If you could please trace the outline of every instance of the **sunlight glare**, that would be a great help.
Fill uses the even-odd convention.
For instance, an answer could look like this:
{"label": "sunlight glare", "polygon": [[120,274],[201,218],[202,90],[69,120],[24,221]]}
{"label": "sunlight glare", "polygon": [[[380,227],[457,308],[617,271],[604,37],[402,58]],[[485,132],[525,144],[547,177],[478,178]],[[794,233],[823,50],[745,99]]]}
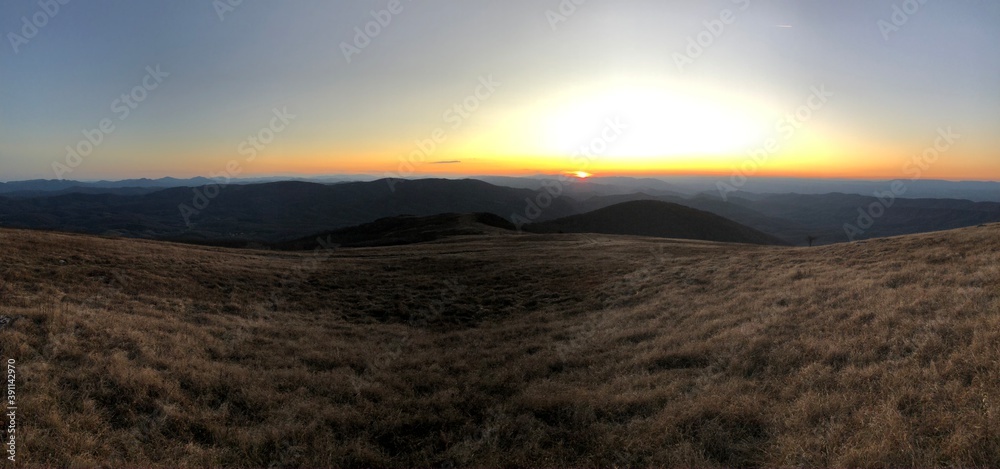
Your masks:
{"label": "sunlight glare", "polygon": [[576,96],[568,103],[550,112],[544,123],[547,151],[562,155],[599,136],[608,119],[619,118],[626,128],[618,140],[609,144],[606,156],[627,160],[741,153],[759,137],[762,127],[753,113],[740,108],[736,103],[725,103],[721,96],[687,93],[652,87],[618,88],[595,94]]}

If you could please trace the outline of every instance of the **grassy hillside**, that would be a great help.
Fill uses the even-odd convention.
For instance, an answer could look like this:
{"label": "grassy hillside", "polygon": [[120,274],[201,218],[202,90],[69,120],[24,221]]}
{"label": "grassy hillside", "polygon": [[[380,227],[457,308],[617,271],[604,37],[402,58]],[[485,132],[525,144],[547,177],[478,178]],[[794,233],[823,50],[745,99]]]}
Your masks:
{"label": "grassy hillside", "polygon": [[288,242],[274,244],[278,249],[295,250],[309,250],[333,246],[348,247],[371,247],[405,245],[432,241],[455,236],[490,235],[514,235],[517,227],[502,217],[489,213],[475,213],[473,214],[443,214],[425,217],[407,216],[385,218],[366,224],[323,233]]}
{"label": "grassy hillside", "polygon": [[672,203],[652,200],[639,200],[620,203],[587,213],[530,225],[525,229],[538,233],[594,233],[645,236],[738,243],[773,245],[783,245],[788,243],[772,236],[711,213]]}
{"label": "grassy hillside", "polygon": [[424,245],[308,253],[268,253],[0,229],[0,315],[14,320],[0,330],[0,358],[18,360],[19,464],[57,466],[593,466],[1000,466],[1000,386],[1000,226],[993,226],[809,249],[762,247],[593,235],[554,235],[456,239]]}

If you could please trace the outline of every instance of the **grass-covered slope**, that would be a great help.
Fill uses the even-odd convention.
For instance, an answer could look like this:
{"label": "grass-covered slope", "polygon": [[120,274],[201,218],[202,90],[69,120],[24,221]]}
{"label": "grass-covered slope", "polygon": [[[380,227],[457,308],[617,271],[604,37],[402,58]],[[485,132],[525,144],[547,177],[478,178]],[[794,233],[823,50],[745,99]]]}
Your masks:
{"label": "grass-covered slope", "polygon": [[312,250],[317,248],[342,247],[365,247],[394,246],[427,242],[457,236],[496,235],[511,235],[516,233],[516,227],[510,222],[497,215],[489,213],[474,213],[472,214],[443,214],[423,217],[411,216],[389,217],[365,224],[322,233],[283,243],[274,243],[276,248],[290,250]]}
{"label": "grass-covered slope", "polygon": [[0,229],[0,315],[14,320],[0,331],[0,358],[18,360],[19,464],[41,466],[510,466],[1000,466],[1000,259],[1000,225],[810,249],[777,248],[593,235],[555,235],[508,237],[315,254],[253,252]]}

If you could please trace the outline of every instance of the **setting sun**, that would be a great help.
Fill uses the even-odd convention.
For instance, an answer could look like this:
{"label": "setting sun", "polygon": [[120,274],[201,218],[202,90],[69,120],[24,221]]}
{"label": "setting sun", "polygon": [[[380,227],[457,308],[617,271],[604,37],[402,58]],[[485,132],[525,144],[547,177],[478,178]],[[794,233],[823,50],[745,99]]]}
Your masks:
{"label": "setting sun", "polygon": [[546,103],[546,109],[531,109],[531,114],[540,116],[541,122],[534,124],[545,133],[539,140],[543,147],[538,150],[552,154],[560,154],[581,145],[581,140],[592,134],[597,135],[606,119],[619,119],[626,128],[620,140],[611,145],[606,154],[618,160],[633,161],[696,155],[704,156],[737,153],[754,142],[762,125],[757,119],[758,110],[750,109],[738,99],[725,96],[721,93],[688,86],[683,87],[639,82],[602,84],[597,89],[577,90],[557,102]]}
{"label": "setting sun", "polygon": [[576,171],[572,173],[576,178],[581,179],[585,179],[589,178],[593,175],[592,174],[584,171]]}

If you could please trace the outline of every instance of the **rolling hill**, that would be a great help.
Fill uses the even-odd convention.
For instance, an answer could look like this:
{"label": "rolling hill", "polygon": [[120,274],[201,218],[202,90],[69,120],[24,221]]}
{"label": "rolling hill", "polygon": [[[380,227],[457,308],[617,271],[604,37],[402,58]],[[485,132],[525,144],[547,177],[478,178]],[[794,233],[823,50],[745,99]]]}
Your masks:
{"label": "rolling hill", "polygon": [[538,233],[593,233],[629,235],[739,243],[781,245],[786,243],[779,239],[714,214],[667,202],[644,200],[637,200],[614,205],[591,212],[550,221],[529,225],[526,230]]}
{"label": "rolling hill", "polygon": [[[712,213],[778,238],[789,244],[803,246],[807,244],[807,238],[814,237],[819,245],[852,241],[845,230],[845,224],[858,225],[859,210],[869,211],[873,204],[882,204],[877,197],[836,193],[807,195],[799,194],[756,194],[742,192],[731,194],[725,202],[714,193],[687,198],[639,193],[622,195],[592,197],[575,204],[578,211],[591,211],[628,201],[653,200],[673,203]],[[1000,203],[950,199],[900,199],[891,200],[891,206],[882,208],[881,216],[873,218],[870,227],[861,233],[855,233],[856,240],[947,230],[1000,221]]]}
{"label": "rolling hill", "polygon": [[1000,338],[1000,224],[986,227],[804,249],[597,235],[505,236],[404,246],[299,253],[240,250],[0,229],[0,352],[17,365],[19,461],[34,466],[273,467],[512,466],[861,467],[1000,466],[1000,367],[996,346]]}
{"label": "rolling hill", "polygon": [[458,236],[511,235],[516,233],[515,226],[510,222],[492,213],[479,213],[475,214],[446,214],[424,217],[406,216],[385,218],[366,224],[323,233],[287,242],[274,244],[276,248],[290,250],[310,250],[328,248],[332,246],[349,248],[357,247],[393,246],[428,242]]}

